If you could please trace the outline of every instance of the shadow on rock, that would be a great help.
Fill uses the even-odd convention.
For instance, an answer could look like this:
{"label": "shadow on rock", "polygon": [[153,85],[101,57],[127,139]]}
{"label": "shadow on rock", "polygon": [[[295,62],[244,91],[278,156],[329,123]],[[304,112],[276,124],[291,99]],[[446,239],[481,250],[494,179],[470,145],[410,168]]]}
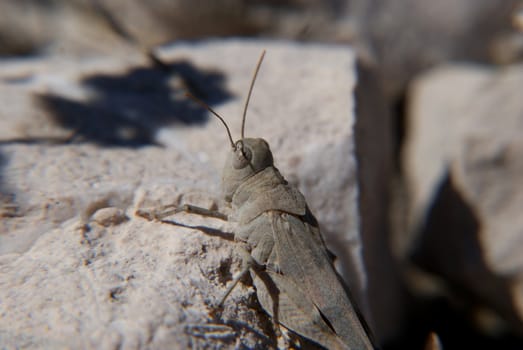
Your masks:
{"label": "shadow on rock", "polygon": [[421,232],[412,258],[414,262],[424,269],[442,277],[461,300],[460,305],[462,322],[456,327],[456,322],[444,321],[433,312],[429,326],[439,334],[446,349],[456,348],[457,343],[464,344],[471,348],[482,349],[507,341],[512,345],[517,344],[521,345],[521,339],[517,340],[507,334],[501,339],[494,339],[471,328],[465,318],[470,317],[477,305],[489,305],[512,324],[522,324],[515,311],[508,281],[493,272],[487,264],[480,240],[481,225],[479,219],[471,206],[461,194],[448,174],[441,183],[431,207],[421,228]]}
{"label": "shadow on rock", "polygon": [[118,76],[103,74],[89,76],[82,81],[83,86],[90,90],[93,96],[88,102],[79,101],[53,94],[40,94],[35,96],[39,104],[49,112],[52,121],[58,125],[72,131],[67,142],[92,142],[106,146],[119,146],[136,147],[155,143],[154,134],[161,127],[175,124],[184,125],[193,125],[205,123],[208,119],[208,112],[185,96],[186,90],[201,99],[211,106],[225,102],[233,96],[224,89],[224,75],[217,71],[201,71],[185,60],[166,64],[157,62],[149,67],[140,67],[130,70],[127,74]]}

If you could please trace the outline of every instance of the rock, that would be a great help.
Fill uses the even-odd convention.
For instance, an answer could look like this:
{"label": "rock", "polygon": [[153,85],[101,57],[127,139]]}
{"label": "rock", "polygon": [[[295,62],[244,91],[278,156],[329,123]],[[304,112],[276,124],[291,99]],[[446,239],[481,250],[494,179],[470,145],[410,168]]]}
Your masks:
{"label": "rock", "polygon": [[405,150],[405,167],[409,182],[411,203],[410,228],[415,236],[410,238],[412,254],[419,265],[443,278],[452,285],[458,287],[495,310],[519,330],[523,330],[523,309],[520,303],[522,294],[520,277],[523,265],[520,252],[523,236],[521,210],[523,198],[523,145],[521,138],[523,127],[523,103],[516,92],[523,83],[523,70],[521,66],[513,66],[498,70],[468,65],[453,65],[438,68],[418,79],[411,89],[408,138]]}
{"label": "rock", "polygon": [[75,0],[44,2],[36,0],[4,0],[0,4],[0,54],[11,55],[45,52],[70,55],[80,58],[102,53],[106,55],[133,45],[148,48],[177,40],[204,39],[209,37],[242,36],[258,36],[315,42],[348,43],[359,49],[360,55],[378,63],[381,81],[384,85],[386,95],[395,98],[402,95],[408,81],[424,70],[448,60],[468,60],[506,64],[520,60],[523,55],[521,27],[521,0],[483,0],[441,1],[437,3],[427,0],[370,1],[362,0],[320,2],[308,0],[287,0],[284,7],[280,3],[237,0],[218,2],[211,0],[200,1],[198,6],[183,0],[161,1],[129,1],[115,0],[95,1]]}
{"label": "rock", "polygon": [[210,0],[201,1],[198,6],[182,0],[170,1],[151,1],[147,2],[114,0],[98,1],[73,0],[67,1],[56,0],[50,3],[33,0],[4,0],[0,5],[0,55],[17,55],[44,51],[81,57],[95,53],[109,54],[117,48],[121,49],[130,43],[137,44],[141,47],[150,47],[177,40],[201,39],[209,37],[259,35],[278,38],[319,40],[335,42],[352,36],[351,27],[343,20],[339,25],[337,20],[344,4],[337,4],[298,0],[287,1],[286,6],[268,3],[252,3],[241,0],[230,0],[226,2],[218,2]]}
{"label": "rock", "polygon": [[440,340],[437,334],[433,332],[432,331],[429,335],[424,349],[427,350],[442,350],[443,348]]}
{"label": "rock", "polygon": [[183,213],[168,219],[171,223],[151,222],[135,215],[136,210],[188,203],[222,210],[218,182],[229,142],[222,124],[182,95],[186,89],[207,102],[228,121],[233,136],[238,139],[243,103],[260,50],[267,49],[267,55],[257,80],[247,117],[246,136],[262,136],[270,143],[278,169],[304,193],[336,255],[349,284],[370,320],[398,317],[383,313],[367,297],[367,288],[384,287],[366,283],[377,280],[374,269],[367,272],[363,256],[386,243],[374,242],[363,250],[358,218],[356,167],[353,136],[354,114],[355,61],[353,51],[337,46],[291,44],[284,42],[227,40],[218,42],[182,43],[160,49],[157,53],[168,66],[151,66],[141,54],[116,51],[111,58],[86,58],[78,62],[51,56],[25,62],[11,61],[0,67],[1,97],[10,108],[1,111],[2,135],[0,154],[2,175],[0,185],[3,200],[0,269],[0,337],[2,346],[97,348],[119,347],[186,348],[190,346],[248,347],[274,347],[276,342],[269,318],[259,310],[253,287],[248,283],[235,288],[220,319],[211,317],[212,305],[219,299],[240,266],[230,234],[233,224]]}
{"label": "rock", "polygon": [[78,1],[61,1],[45,2],[29,0],[25,1],[5,0],[0,3],[0,39],[1,43],[0,54],[8,56],[19,55],[27,55],[42,52],[60,52],[60,54],[69,54],[77,57],[92,54],[96,52],[109,54],[116,48],[123,48],[125,44],[119,35],[112,30],[106,21],[93,7],[94,2]]}
{"label": "rock", "polygon": [[106,227],[120,224],[129,219],[124,215],[124,213],[120,208],[112,207],[105,207],[107,208],[102,208],[98,210],[93,214],[92,219],[95,223]]}
{"label": "rock", "polygon": [[522,56],[521,42],[523,37],[512,24],[517,16],[517,8],[523,4],[521,0],[509,0],[500,2],[496,0],[468,0],[454,1],[450,0],[434,2],[429,0],[374,1],[357,0],[349,2],[348,17],[354,19],[358,38],[356,42],[363,46],[379,67],[381,80],[384,85],[386,95],[396,97],[405,91],[408,82],[418,74],[435,66],[451,60],[504,63],[517,62]]}

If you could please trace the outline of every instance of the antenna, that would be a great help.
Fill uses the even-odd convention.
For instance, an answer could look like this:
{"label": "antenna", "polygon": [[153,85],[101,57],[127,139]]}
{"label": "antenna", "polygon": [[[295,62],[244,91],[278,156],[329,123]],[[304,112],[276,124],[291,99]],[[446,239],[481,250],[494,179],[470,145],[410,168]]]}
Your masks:
{"label": "antenna", "polygon": [[223,118],[216,112],[204,102],[188,92],[185,92],[185,95],[193,100],[200,105],[206,109],[214,115],[222,122],[226,129],[232,148],[234,149],[236,148],[230,131],[228,126]]}
{"label": "antenna", "polygon": [[247,97],[244,108],[242,120],[241,131],[241,138],[243,141],[244,137],[244,133],[246,117],[247,110],[250,99],[254,85],[255,81],[266,51],[264,50],[263,50],[257,64],[251,83]]}

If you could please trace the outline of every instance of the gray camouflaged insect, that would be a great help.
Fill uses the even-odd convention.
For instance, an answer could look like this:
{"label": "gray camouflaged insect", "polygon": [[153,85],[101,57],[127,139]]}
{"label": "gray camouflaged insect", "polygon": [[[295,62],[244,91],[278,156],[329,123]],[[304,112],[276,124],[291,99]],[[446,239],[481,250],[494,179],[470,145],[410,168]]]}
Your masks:
{"label": "gray camouflaged insect", "polygon": [[225,164],[222,176],[222,188],[225,200],[231,204],[232,211],[230,216],[189,205],[152,215],[157,219],[183,211],[229,220],[237,223],[237,231],[234,236],[244,263],[242,271],[233,281],[220,302],[220,306],[243,275],[250,271],[259,301],[265,311],[278,323],[299,335],[329,349],[374,349],[369,336],[335,269],[316,222],[299,190],[289,184],[274,166],[272,153],[267,142],[260,138],[244,138],[245,115],[255,79],[263,58],[264,52],[258,63],[245,105],[242,126],[241,139],[234,143],[228,127],[224,120],[209,107],[200,101],[196,100],[221,120],[227,130],[232,149]]}

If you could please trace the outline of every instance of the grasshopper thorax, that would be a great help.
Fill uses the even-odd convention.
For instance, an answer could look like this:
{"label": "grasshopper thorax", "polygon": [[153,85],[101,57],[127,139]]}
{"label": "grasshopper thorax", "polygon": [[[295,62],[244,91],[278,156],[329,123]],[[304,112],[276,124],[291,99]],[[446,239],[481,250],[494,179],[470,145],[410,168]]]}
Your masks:
{"label": "grasshopper thorax", "polygon": [[234,147],[230,152],[225,163],[222,175],[222,187],[226,201],[231,201],[234,193],[240,184],[247,179],[268,167],[273,166],[273,155],[267,142],[260,138],[246,138],[236,142]]}

